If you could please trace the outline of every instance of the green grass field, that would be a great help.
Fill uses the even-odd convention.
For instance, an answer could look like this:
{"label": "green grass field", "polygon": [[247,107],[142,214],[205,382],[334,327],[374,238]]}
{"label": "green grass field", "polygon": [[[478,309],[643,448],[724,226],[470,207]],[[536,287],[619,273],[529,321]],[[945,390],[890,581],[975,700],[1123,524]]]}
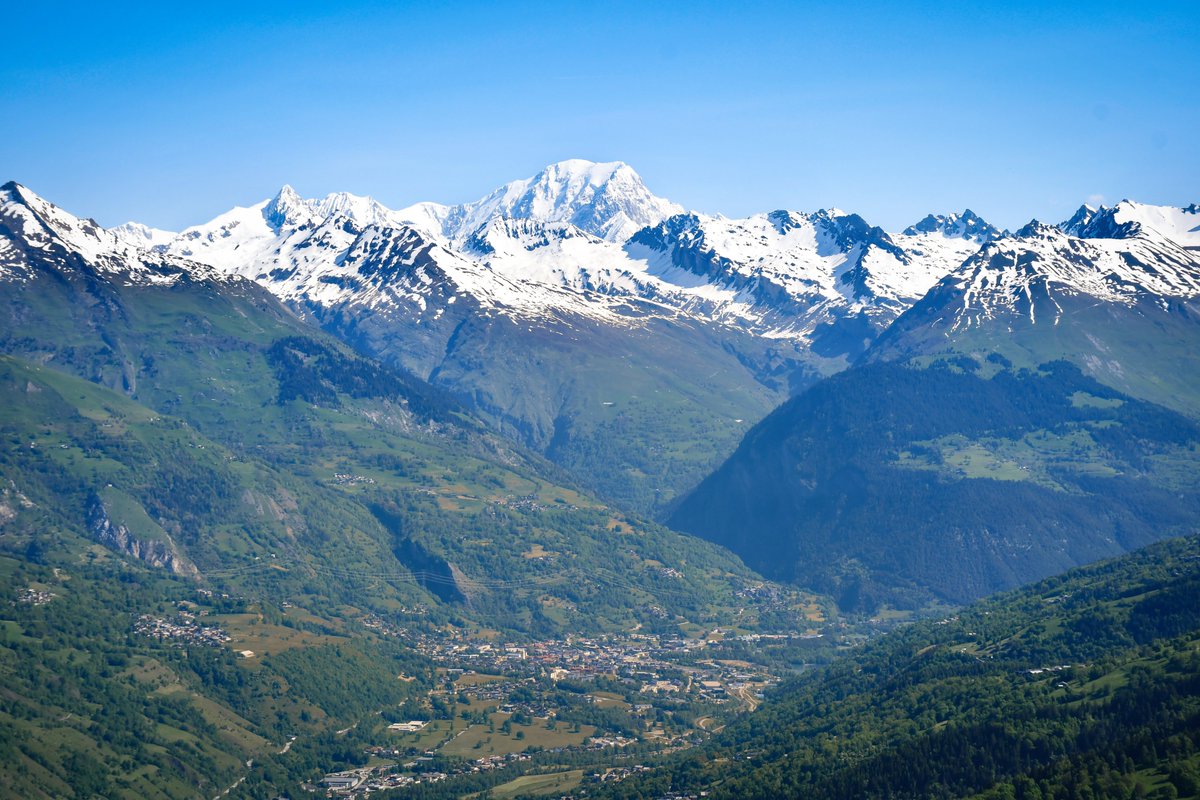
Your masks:
{"label": "green grass field", "polygon": [[[572,734],[570,725],[559,723],[556,730],[550,730],[546,719],[535,719],[533,725],[512,725],[510,734],[503,734],[499,728],[511,716],[500,711],[489,715],[495,729],[490,731],[487,725],[475,724],[457,734],[440,749],[443,754],[471,758],[479,758],[484,756],[522,752],[531,747],[553,748],[580,744],[596,732],[594,726],[582,725],[579,732]],[[517,738],[519,734],[523,734],[523,738]]]}
{"label": "green grass field", "polygon": [[564,772],[552,773],[541,775],[527,775],[490,789],[490,796],[496,800],[510,800],[517,797],[566,794],[570,792],[582,782],[584,770],[571,770]]}

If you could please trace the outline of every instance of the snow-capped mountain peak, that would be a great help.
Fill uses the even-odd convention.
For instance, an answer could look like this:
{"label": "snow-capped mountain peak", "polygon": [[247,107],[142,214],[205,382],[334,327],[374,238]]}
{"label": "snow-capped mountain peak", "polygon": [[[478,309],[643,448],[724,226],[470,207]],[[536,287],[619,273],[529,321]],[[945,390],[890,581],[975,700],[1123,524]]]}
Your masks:
{"label": "snow-capped mountain peak", "polygon": [[844,212],[837,209],[823,209],[809,215],[810,222],[819,228],[823,245],[828,249],[833,248],[846,254],[856,247],[868,248],[872,246],[889,253],[901,262],[906,264],[909,260],[908,254],[898,247],[889,235],[877,226],[872,226],[858,214]]}
{"label": "snow-capped mountain peak", "polygon": [[440,239],[444,238],[448,219],[459,207],[447,205],[435,202],[423,201],[392,212],[395,220],[418,230],[427,235]]}
{"label": "snow-capped mountain peak", "polygon": [[530,178],[509,182],[478,201],[450,209],[443,221],[443,233],[451,240],[461,240],[471,235],[492,218],[503,217],[548,222],[568,222],[586,232],[608,241],[623,242],[639,230],[683,211],[681,207],[651,193],[634,170],[622,162],[597,163],[579,159],[573,159],[552,164]]}
{"label": "snow-capped mountain peak", "polygon": [[287,226],[298,226],[311,221],[314,215],[313,206],[298,194],[290,185],[285,184],[274,197],[268,201],[263,209],[263,216],[266,221],[274,230],[278,231]]}
{"label": "snow-capped mountain peak", "polygon": [[1153,231],[1190,250],[1200,249],[1200,208],[1195,204],[1182,208],[1144,204],[1122,199],[1111,211],[1113,219],[1118,225],[1137,225],[1143,230]]}
{"label": "snow-capped mountain peak", "polygon": [[1022,239],[1054,239],[1061,238],[1065,235],[1062,230],[1056,226],[1044,223],[1034,218],[1011,235],[1015,238]]}
{"label": "snow-capped mountain peak", "polygon": [[117,239],[131,247],[136,248],[154,250],[163,250],[178,236],[177,232],[164,230],[148,226],[137,222],[131,221],[108,229]]}
{"label": "snow-capped mountain peak", "polygon": [[[1162,235],[1147,235],[1130,220],[1116,224],[1128,226],[1123,235],[1082,238],[1035,219],[1014,233],[988,243],[945,278],[923,301],[945,309],[952,319],[951,330],[969,330],[1006,315],[1026,319],[1030,325],[1057,324],[1074,309],[1108,303],[1131,307],[1143,302],[1165,303],[1167,298],[1192,298],[1200,295],[1200,258]],[[1098,229],[1105,218],[1102,210],[1089,219],[1082,209],[1075,224],[1084,226],[1081,232]]]}
{"label": "snow-capped mountain peak", "polygon": [[166,256],[163,248],[148,246],[147,242],[155,237],[174,235],[131,223],[109,231],[91,219],[79,218],[44,199],[20,184],[10,182],[0,187],[0,280],[27,281],[48,265],[65,270],[93,270],[131,283],[169,285],[183,278],[214,279],[219,275],[203,265]]}
{"label": "snow-capped mountain peak", "polygon": [[1142,225],[1137,221],[1130,219],[1118,220],[1115,208],[1103,207],[1096,209],[1084,205],[1068,220],[1057,227],[1068,235],[1086,239],[1123,239],[1142,234]]}
{"label": "snow-capped mountain peak", "polygon": [[[872,319],[861,331],[881,326],[922,295],[937,280],[966,256],[948,257],[927,247],[933,254],[905,249],[890,235],[858,216],[832,208],[810,213],[780,210],[739,220],[691,214],[674,216],[633,236],[625,247],[633,256],[650,260],[659,259],[713,286],[736,291],[749,308],[748,315],[771,329],[770,335],[779,338],[813,338],[841,318]],[[861,346],[860,330],[854,330],[852,347]]]}
{"label": "snow-capped mountain peak", "polygon": [[940,234],[945,237],[966,239],[981,244],[1001,236],[1002,232],[968,208],[962,212],[945,215],[930,214],[921,220],[903,231],[904,235],[913,236],[924,234]]}
{"label": "snow-capped mountain peak", "polygon": [[530,252],[549,246],[552,242],[560,242],[579,237],[590,244],[600,243],[601,239],[586,232],[568,222],[544,222],[527,219],[506,217],[496,217],[485,223],[463,241],[462,248],[465,252],[480,256],[489,256],[498,252],[515,253],[519,251]]}
{"label": "snow-capped mountain peak", "polygon": [[1068,219],[1057,226],[1066,233],[1073,236],[1080,236],[1086,230],[1088,225],[1095,219],[1098,209],[1086,204],[1082,204],[1077,211]]}
{"label": "snow-capped mountain peak", "polygon": [[1114,206],[1094,209],[1084,204],[1071,218],[1060,225],[1060,229],[1071,235],[1089,239],[1123,239],[1144,234],[1161,236],[1189,250],[1200,250],[1200,206],[1193,204],[1185,207],[1158,206],[1123,200]]}
{"label": "snow-capped mountain peak", "polygon": [[0,186],[0,212],[6,225],[11,228],[28,243],[44,248],[52,247],[55,243],[64,244],[90,258],[120,250],[122,245],[115,236],[90,219],[81,219],[60,208],[18,183],[10,182]]}
{"label": "snow-capped mountain peak", "polygon": [[319,200],[308,201],[310,207],[319,219],[325,219],[332,217],[348,217],[362,226],[396,224],[399,220],[397,213],[387,208],[370,196],[361,196],[343,192],[334,192]]}

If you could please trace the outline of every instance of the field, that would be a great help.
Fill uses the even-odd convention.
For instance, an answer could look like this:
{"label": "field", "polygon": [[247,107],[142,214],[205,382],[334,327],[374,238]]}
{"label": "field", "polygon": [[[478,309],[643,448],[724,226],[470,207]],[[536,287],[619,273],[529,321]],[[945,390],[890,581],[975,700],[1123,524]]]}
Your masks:
{"label": "field", "polygon": [[571,733],[571,726],[559,723],[556,730],[549,730],[549,720],[535,718],[533,725],[511,725],[511,732],[507,735],[501,732],[501,727],[511,716],[501,711],[489,715],[491,725],[474,724],[457,735],[439,750],[444,754],[474,759],[489,755],[501,755],[524,751],[531,747],[554,748],[580,744],[595,732],[595,728],[587,725],[580,726],[579,732]]}
{"label": "field", "polygon": [[455,682],[456,687],[463,688],[481,685],[506,680],[504,676],[500,675],[480,673],[466,673],[457,678]]}
{"label": "field", "polygon": [[598,691],[589,694],[596,706],[601,708],[606,707],[617,707],[627,709],[631,706],[621,696],[612,692]]}
{"label": "field", "polygon": [[435,749],[456,735],[458,731],[456,720],[433,720],[420,731],[413,733],[402,733],[388,732],[388,744],[398,748],[411,748],[415,750],[424,751]]}
{"label": "field", "polygon": [[296,648],[332,645],[349,641],[343,637],[315,634],[289,627],[267,623],[258,614],[244,614],[218,615],[208,618],[222,627],[232,636],[227,645],[236,651],[249,650],[254,652],[256,657]]}
{"label": "field", "polygon": [[583,770],[571,770],[571,771],[538,775],[526,775],[491,789],[490,796],[496,800],[507,800],[518,797],[542,795],[561,794],[569,792],[579,785],[583,777]]}

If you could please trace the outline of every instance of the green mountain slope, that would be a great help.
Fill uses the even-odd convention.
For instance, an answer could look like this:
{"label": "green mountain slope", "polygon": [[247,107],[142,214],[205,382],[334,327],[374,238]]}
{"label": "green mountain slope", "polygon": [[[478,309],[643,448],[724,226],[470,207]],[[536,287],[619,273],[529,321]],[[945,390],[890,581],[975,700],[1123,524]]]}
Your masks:
{"label": "green mountain slope", "polygon": [[1200,586],[1200,539],[1192,537],[1158,544],[1131,555],[1078,570],[973,606],[948,619],[919,623],[886,636],[825,669],[781,687],[762,710],[733,725],[709,746],[682,758],[644,780],[628,782],[602,794],[608,797],[658,797],[668,792],[724,798],[859,797],[945,798],[1200,797],[1200,617],[1195,602]]}
{"label": "green mountain slope", "polygon": [[[694,320],[654,318],[647,309],[629,307],[627,323],[617,324],[561,314],[530,321],[474,310],[467,301],[456,303],[436,325],[404,314],[358,309],[306,308],[327,330],[384,361],[411,369],[451,392],[490,425],[568,470],[584,486],[624,508],[643,514],[656,514],[680,493],[714,468],[752,424],[788,395],[790,380],[815,379],[815,371],[804,370],[786,344],[773,346],[737,330],[705,326]],[[436,327],[435,362],[422,358],[427,326]]]}
{"label": "green mountain slope", "polygon": [[900,361],[957,354],[980,358],[995,351],[1020,367],[1032,367],[1050,360],[1068,359],[1088,375],[1124,393],[1171,408],[1194,418],[1200,416],[1200,316],[1200,256],[1149,230],[1113,234],[1116,238],[1073,238],[1052,227],[1031,224],[1014,236],[991,243],[945,278],[886,330],[863,358],[868,361]]}
{"label": "green mountain slope", "polygon": [[[64,485],[47,491],[44,506],[69,510],[74,532],[128,540],[121,549],[200,575],[288,559],[320,572],[331,593],[386,598],[397,592],[399,606],[433,604],[435,620],[454,619],[529,633],[671,624],[734,613],[733,593],[749,573],[729,554],[648,523],[625,518],[574,489],[556,467],[485,432],[442,392],[406,373],[364,359],[293,317],[263,288],[169,256],[121,250],[90,225],[9,184],[0,224],[7,243],[0,292],[7,314],[0,317],[0,345],[7,353],[45,367],[40,379],[10,361],[12,401],[0,416],[20,439],[49,424],[52,445],[15,451],[51,460],[48,470],[64,470]],[[62,386],[49,367],[119,390],[142,407],[95,396],[94,388]],[[89,455],[99,441],[112,451],[98,465]],[[422,603],[412,600],[414,580],[424,587]],[[664,579],[659,567],[678,570],[682,579]],[[88,417],[96,412],[113,417],[97,423]],[[37,475],[42,465],[19,465]]]}
{"label": "green mountain slope", "polygon": [[[752,625],[755,612],[732,595],[752,575],[727,555],[701,542],[612,514],[573,491],[498,466],[450,438],[401,437],[339,411],[285,400],[307,442],[264,446],[262,457],[244,457],[180,419],[163,415],[93,383],[8,357],[0,359],[0,684],[0,788],[11,796],[192,797],[198,787],[210,797],[244,777],[262,793],[334,764],[355,764],[363,751],[331,734],[379,710],[425,693],[433,683],[429,665],[409,644],[413,637],[439,638],[498,629],[513,638],[629,628],[677,630],[684,621]],[[298,746],[280,754],[294,735]]]}
{"label": "green mountain slope", "polygon": [[733,456],[680,504],[669,524],[727,546],[765,574],[835,593],[844,607],[869,610],[882,603],[914,605],[938,598],[958,603],[1195,528],[1200,518],[1200,428],[1175,412],[1118,393],[1059,361],[1034,371],[1015,369],[1000,355],[981,363],[964,357],[909,365],[886,363],[861,366],[829,379],[779,408],[751,431]]}
{"label": "green mountain slope", "polygon": [[[0,794],[9,797],[178,798],[215,795],[246,780],[260,793],[284,784],[300,758],[336,757],[328,731],[353,723],[360,715],[410,699],[433,679],[424,660],[385,637],[377,636],[347,615],[346,622],[320,621],[293,608],[204,593],[190,580],[115,559],[96,548],[78,550],[79,560],[63,561],[61,553],[38,553],[34,559],[0,556],[0,674]],[[259,651],[248,659],[235,653],[249,639]],[[223,643],[199,638],[216,634],[235,637]],[[416,680],[396,680],[399,673]]]}
{"label": "green mountain slope", "polygon": [[406,373],[381,367],[292,317],[267,292],[243,280],[225,280],[184,261],[95,249],[93,227],[51,208],[7,204],[0,221],[7,246],[0,254],[0,550],[0,794],[35,797],[213,797],[244,778],[243,791],[269,797],[326,768],[361,761],[364,742],[336,733],[432,688],[432,669],[411,643],[471,635],[509,640],[626,630],[675,632],[692,625],[754,625],[757,609],[735,594],[758,578],[726,551],[610,509],[575,488],[555,466],[487,432],[444,394]]}
{"label": "green mountain slope", "polygon": [[[363,363],[310,338],[289,338],[253,355],[260,367],[250,375],[268,387],[265,401],[249,409],[232,403],[204,409],[192,420],[170,417],[53,370],[7,360],[3,375],[8,402],[4,425],[14,443],[7,476],[23,492],[69,518],[63,524],[95,538],[114,538],[99,527],[133,534],[119,549],[173,569],[174,563],[194,565],[205,577],[235,569],[262,570],[263,559],[315,571],[342,595],[373,599],[380,612],[391,602],[434,606],[434,619],[468,619],[483,625],[536,633],[663,624],[653,606],[681,611],[681,618],[734,613],[733,592],[749,574],[734,558],[700,542],[615,513],[573,489],[542,477],[539,462],[466,425],[424,422],[387,395],[356,398],[337,390],[340,381],[354,388]],[[311,373],[294,367],[276,374],[267,366],[279,349],[308,360]],[[657,565],[677,566],[687,579],[663,581]],[[29,483],[48,474],[58,479],[37,491]],[[277,589],[284,595],[301,584],[295,576]],[[333,369],[340,376],[333,382],[316,377]],[[538,544],[548,556],[531,558]],[[263,592],[261,574],[251,584]]]}
{"label": "green mountain slope", "polygon": [[1200,521],[1197,436],[1196,297],[1200,289],[1200,265],[1194,253],[1155,231],[1135,226],[1084,239],[1035,222],[1014,234],[987,242],[894,322],[851,369],[785,404],[750,432],[730,460],[681,501],[669,524],[726,545],[767,574],[835,592],[845,607],[869,610],[882,603],[919,604],[935,597],[959,603],[1195,527]]}

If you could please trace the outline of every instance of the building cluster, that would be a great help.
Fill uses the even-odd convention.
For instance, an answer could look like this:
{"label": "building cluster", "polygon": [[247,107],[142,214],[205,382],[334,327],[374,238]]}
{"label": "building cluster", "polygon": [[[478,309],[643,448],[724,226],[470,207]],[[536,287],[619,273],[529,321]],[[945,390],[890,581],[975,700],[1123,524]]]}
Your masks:
{"label": "building cluster", "polygon": [[515,510],[530,512],[535,512],[543,510],[546,506],[537,495],[526,495],[522,496],[509,495],[498,502]]}
{"label": "building cluster", "polygon": [[584,749],[589,750],[617,749],[633,745],[639,741],[635,738],[615,734],[611,735],[603,735],[591,737],[585,742]]}
{"label": "building cluster", "polygon": [[338,485],[375,484],[376,480],[368,476],[349,474],[351,473],[334,473],[333,482]]}
{"label": "building cluster", "polygon": [[602,783],[614,783],[619,782],[639,773],[651,771],[650,767],[639,764],[626,767],[622,766],[609,768],[600,773],[595,776],[596,781]]}
{"label": "building cluster", "polygon": [[49,603],[56,595],[52,592],[31,588],[22,589],[17,598],[18,603],[40,606]]}
{"label": "building cluster", "polygon": [[345,797],[365,796],[375,792],[441,782],[450,777],[447,773],[433,772],[416,775],[411,775],[393,771],[390,767],[375,767],[328,774],[322,780],[328,796]]}
{"label": "building cluster", "polygon": [[631,676],[657,666],[665,668],[681,656],[700,651],[708,644],[705,640],[691,639],[676,635],[668,636],[635,633],[591,638],[571,635],[564,639],[547,640],[520,644],[416,635],[412,642],[414,647],[440,665],[507,674],[548,675],[557,680],[605,675]]}
{"label": "building cluster", "polygon": [[764,582],[749,585],[739,589],[735,592],[735,597],[740,600],[748,601],[762,610],[767,611],[779,611],[787,609],[794,601],[794,594],[778,585]]}
{"label": "building cluster", "polygon": [[[505,674],[509,680],[471,686],[470,692],[480,700],[495,700],[500,710],[521,712],[537,717],[552,715],[552,710],[539,703],[515,703],[509,700],[518,682],[547,677],[554,681],[587,680],[603,676],[627,680],[645,695],[668,696],[715,704],[739,700],[753,705],[766,686],[778,679],[761,668],[741,662],[728,662],[705,656],[705,651],[720,641],[649,633],[634,633],[596,637],[569,636],[562,640],[550,640],[519,644],[474,640],[463,637],[438,639],[416,633],[410,641],[418,650],[445,669],[451,678],[470,672]],[[730,631],[723,631],[727,641],[738,640],[761,644],[764,638],[775,644],[794,638],[819,638],[821,634],[747,634],[734,637]]]}
{"label": "building cluster", "polygon": [[399,638],[404,637],[407,632],[406,629],[397,626],[372,614],[367,614],[362,621],[363,626],[381,635],[391,637]]}
{"label": "building cluster", "polygon": [[177,617],[170,619],[160,618],[147,615],[139,616],[134,625],[134,631],[139,634],[180,645],[220,646],[229,641],[231,637],[227,632],[216,626],[199,624],[193,614],[183,611]]}
{"label": "building cluster", "polygon": [[[736,659],[730,653],[796,644],[795,640],[821,637],[816,633],[742,633],[726,627],[692,638],[676,633],[635,632],[524,642],[508,642],[440,631],[431,634],[417,629],[393,627],[373,616],[366,621],[377,630],[396,636],[439,666],[444,681],[430,693],[434,708],[450,708],[464,716],[478,714],[481,707],[539,720],[553,720],[559,716],[559,701],[546,693],[547,679],[576,688],[585,702],[621,704],[642,727],[641,733],[598,730],[581,743],[538,749],[545,753],[611,750],[616,758],[597,755],[597,761],[633,761],[636,756],[615,752],[635,745],[650,746],[656,753],[668,753],[701,742],[714,721],[712,716],[679,727],[671,722],[674,710],[701,706],[754,708],[766,687],[780,679],[763,666]],[[527,753],[490,754],[474,760],[439,759],[437,748],[421,750],[392,742],[366,748],[376,761],[387,760],[392,763],[327,775],[322,786],[331,797],[363,797],[377,791],[434,783],[468,774],[500,769],[531,758]],[[622,780],[646,768],[636,763],[617,763],[591,774],[589,781],[612,782]],[[391,733],[416,734],[427,729],[423,718],[389,724]],[[579,688],[599,679],[596,689],[615,686],[618,696]],[[756,594],[771,595],[773,586],[747,588]]]}
{"label": "building cluster", "polygon": [[[1043,667],[1026,669],[1025,672],[1030,675],[1037,676],[1050,672],[1061,672],[1065,670],[1073,669],[1073,665],[1053,665]],[[1085,669],[1089,665],[1077,665]]]}
{"label": "building cluster", "polygon": [[422,784],[436,783],[444,780],[450,775],[439,772],[432,772],[414,776],[397,772],[390,764],[332,773],[325,775],[321,782],[325,788],[327,796],[340,797],[350,797],[365,796],[373,792],[402,788]]}
{"label": "building cluster", "polygon": [[[486,756],[451,767],[446,767],[444,771],[427,771],[426,765],[433,760],[427,756],[420,756],[402,765],[383,765],[327,774],[321,782],[329,796],[345,797],[366,796],[373,792],[442,782],[452,777],[495,770],[517,763],[531,761],[531,756],[524,753],[509,753]],[[366,751],[371,755],[384,758],[402,755],[399,750],[382,747],[371,747]]]}

